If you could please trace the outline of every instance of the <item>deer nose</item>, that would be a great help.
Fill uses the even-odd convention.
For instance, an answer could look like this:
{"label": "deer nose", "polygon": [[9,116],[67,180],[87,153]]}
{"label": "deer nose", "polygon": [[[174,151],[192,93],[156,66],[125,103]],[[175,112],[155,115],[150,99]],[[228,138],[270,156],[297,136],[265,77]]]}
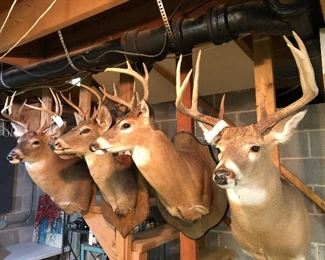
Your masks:
{"label": "deer nose", "polygon": [[9,153],[7,156],[7,160],[10,161],[14,160],[15,156],[13,153]]}
{"label": "deer nose", "polygon": [[94,152],[99,149],[98,148],[98,147],[96,143],[91,143],[89,146],[89,150],[93,152]]}
{"label": "deer nose", "polygon": [[213,176],[213,181],[220,185],[225,185],[229,182],[227,181],[230,176],[231,179],[234,175],[234,173],[228,169],[224,168],[218,168],[220,169],[216,169]]}
{"label": "deer nose", "polygon": [[57,141],[50,143],[50,147],[52,150],[61,149],[62,149],[62,148],[61,144]]}

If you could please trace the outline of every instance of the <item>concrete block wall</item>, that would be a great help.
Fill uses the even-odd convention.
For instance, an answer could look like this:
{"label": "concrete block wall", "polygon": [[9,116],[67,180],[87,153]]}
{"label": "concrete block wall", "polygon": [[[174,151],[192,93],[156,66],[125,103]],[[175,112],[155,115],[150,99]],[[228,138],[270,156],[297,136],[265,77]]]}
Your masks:
{"label": "concrete block wall", "polygon": [[[13,196],[13,202],[12,211],[5,215],[0,216],[0,221],[5,221],[9,224],[6,229],[0,230],[0,247],[2,246],[24,242],[31,241],[32,239],[33,226],[37,202],[36,201],[38,190],[36,186],[32,181],[27,173],[23,164],[20,164],[15,167],[14,185]],[[4,122],[0,120],[0,136],[6,136],[9,134],[4,129]],[[33,201],[31,200],[33,195]]]}
{"label": "concrete block wall", "polygon": [[[280,146],[281,162],[289,169],[296,174],[314,191],[323,198],[325,197],[325,102],[324,104],[308,105],[308,113],[304,118],[288,143]],[[254,90],[244,90],[242,91],[227,93],[225,103],[225,117],[230,120],[236,125],[244,125],[256,122],[256,116],[255,97]],[[312,241],[309,253],[308,259],[313,260],[318,260],[325,259],[325,214],[306,198],[306,203],[309,213],[312,229]],[[240,248],[232,236],[230,229],[225,224],[221,224],[208,233],[208,246],[212,249],[218,247],[230,248],[236,251],[237,259],[251,259],[243,254]],[[153,106],[157,122],[157,126],[171,138],[176,132],[175,108],[173,101],[159,104]],[[218,111],[221,98],[221,94],[202,97]],[[202,133],[199,127],[195,124],[195,133],[197,137],[202,138]]]}

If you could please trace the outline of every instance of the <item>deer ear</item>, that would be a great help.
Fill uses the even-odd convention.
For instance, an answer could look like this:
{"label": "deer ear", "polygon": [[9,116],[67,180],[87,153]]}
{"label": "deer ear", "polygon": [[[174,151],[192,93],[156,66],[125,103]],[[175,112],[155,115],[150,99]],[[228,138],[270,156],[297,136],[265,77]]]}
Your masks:
{"label": "deer ear", "polygon": [[14,130],[13,135],[14,133],[14,136],[18,138],[19,137],[23,135],[23,134],[27,132],[27,130],[23,127],[20,125],[13,122],[11,122],[11,125]]}
{"label": "deer ear", "polygon": [[111,114],[106,106],[101,106],[99,109],[96,119],[97,124],[101,127],[103,131],[104,131],[108,130],[112,123],[112,118]]}
{"label": "deer ear", "polygon": [[293,134],[293,130],[297,128],[297,126],[306,114],[307,110],[298,113],[292,116],[282,120],[273,127],[271,131],[264,136],[265,139],[267,143],[273,142],[276,143],[284,143],[288,141],[292,135]]}
{"label": "deer ear", "polygon": [[148,119],[150,119],[150,108],[148,104],[145,100],[141,100],[140,106],[141,116],[142,114],[143,118]]}
{"label": "deer ear", "polygon": [[203,133],[203,135],[206,141],[210,144],[214,143],[212,142],[214,141],[209,139],[211,138],[208,138],[208,136],[212,127],[208,125],[201,122],[198,122],[198,124],[201,129]]}
{"label": "deer ear", "polygon": [[79,125],[80,122],[83,121],[84,118],[79,114],[76,112],[74,112],[74,114],[76,125]]}
{"label": "deer ear", "polygon": [[51,139],[56,139],[63,135],[66,129],[66,122],[64,122],[64,125],[60,127],[56,124],[53,124],[51,127],[46,130],[46,134],[49,134]]}

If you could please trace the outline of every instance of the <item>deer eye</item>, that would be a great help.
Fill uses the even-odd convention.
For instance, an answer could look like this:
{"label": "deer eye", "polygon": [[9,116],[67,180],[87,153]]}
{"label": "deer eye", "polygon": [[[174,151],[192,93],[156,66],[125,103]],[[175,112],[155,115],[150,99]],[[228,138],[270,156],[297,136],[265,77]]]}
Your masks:
{"label": "deer eye", "polygon": [[131,125],[128,123],[124,123],[123,125],[122,123],[121,129],[126,129],[130,128]]}
{"label": "deer eye", "polygon": [[260,146],[256,145],[255,145],[251,147],[250,150],[255,153],[259,152],[261,148]]}
{"label": "deer eye", "polygon": [[35,141],[31,144],[34,145],[39,145],[41,143],[39,141]]}
{"label": "deer eye", "polygon": [[88,128],[86,128],[80,131],[80,135],[86,134],[90,133],[91,130]]}

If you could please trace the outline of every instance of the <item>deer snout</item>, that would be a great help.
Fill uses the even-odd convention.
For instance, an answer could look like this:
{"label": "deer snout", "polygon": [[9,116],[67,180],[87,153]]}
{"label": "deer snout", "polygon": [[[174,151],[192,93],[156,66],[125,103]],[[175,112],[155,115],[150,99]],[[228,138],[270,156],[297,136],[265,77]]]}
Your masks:
{"label": "deer snout", "polygon": [[107,151],[106,149],[103,149],[99,146],[101,145],[96,142],[95,142],[93,144],[92,142],[89,146],[89,149],[90,151],[100,155],[102,155],[108,152]]}
{"label": "deer snout", "polygon": [[14,164],[16,163],[20,163],[23,159],[23,157],[18,155],[14,150],[12,151],[7,155],[7,159],[10,163]]}
{"label": "deer snout", "polygon": [[56,141],[50,143],[50,148],[53,150],[61,150],[62,148],[62,144],[61,146],[60,141],[59,143],[57,139]]}
{"label": "deer snout", "polygon": [[233,179],[234,177],[234,173],[230,170],[226,168],[219,168],[214,171],[213,177],[213,181],[217,183],[219,185],[227,185],[228,183],[228,179]]}
{"label": "deer snout", "polygon": [[91,143],[89,146],[90,151],[93,152],[97,151],[99,148],[97,144],[95,143]]}

